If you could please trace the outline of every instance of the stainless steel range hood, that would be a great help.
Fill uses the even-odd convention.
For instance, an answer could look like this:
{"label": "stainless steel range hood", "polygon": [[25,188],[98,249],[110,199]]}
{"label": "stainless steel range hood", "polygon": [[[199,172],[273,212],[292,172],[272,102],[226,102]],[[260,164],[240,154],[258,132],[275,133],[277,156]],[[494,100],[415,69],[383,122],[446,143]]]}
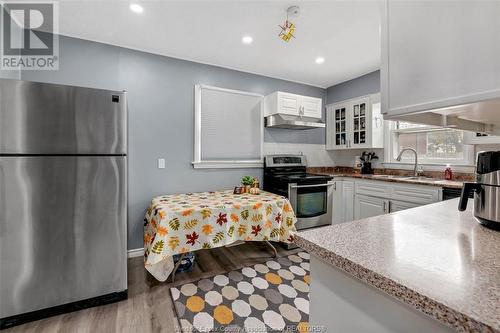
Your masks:
{"label": "stainless steel range hood", "polygon": [[288,129],[303,130],[317,128],[325,128],[325,123],[323,123],[319,120],[314,118],[301,117],[297,116],[280,114],[276,114],[265,117],[265,126],[269,128],[281,128]]}

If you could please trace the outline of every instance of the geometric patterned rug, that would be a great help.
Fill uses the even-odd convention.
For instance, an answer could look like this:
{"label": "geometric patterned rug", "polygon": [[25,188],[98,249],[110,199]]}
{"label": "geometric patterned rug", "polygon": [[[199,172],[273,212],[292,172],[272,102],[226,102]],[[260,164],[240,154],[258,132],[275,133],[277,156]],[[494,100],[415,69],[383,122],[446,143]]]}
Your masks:
{"label": "geometric patterned rug", "polygon": [[258,264],[192,283],[185,284],[177,288],[170,289],[181,328],[184,333],[193,332],[307,332],[309,316],[309,287],[310,281],[309,268],[309,254],[305,252],[301,252],[285,257],[272,259],[263,264]]}

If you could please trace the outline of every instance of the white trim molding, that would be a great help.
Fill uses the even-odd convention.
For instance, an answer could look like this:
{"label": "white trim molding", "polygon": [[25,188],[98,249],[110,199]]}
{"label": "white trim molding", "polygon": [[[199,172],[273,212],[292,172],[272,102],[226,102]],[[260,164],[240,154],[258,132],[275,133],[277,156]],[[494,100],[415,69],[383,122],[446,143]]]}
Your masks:
{"label": "white trim molding", "polygon": [[131,249],[127,251],[127,255],[129,259],[130,258],[140,257],[144,255],[144,248],[138,248],[136,249]]}

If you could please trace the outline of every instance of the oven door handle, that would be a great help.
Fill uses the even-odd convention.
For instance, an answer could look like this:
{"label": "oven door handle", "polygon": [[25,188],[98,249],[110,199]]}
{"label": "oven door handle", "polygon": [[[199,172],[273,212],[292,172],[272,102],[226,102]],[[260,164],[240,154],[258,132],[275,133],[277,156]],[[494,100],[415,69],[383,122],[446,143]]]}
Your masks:
{"label": "oven door handle", "polygon": [[303,185],[290,185],[290,188],[302,188],[319,187],[325,187],[332,186],[336,183],[332,182],[334,183],[319,184]]}

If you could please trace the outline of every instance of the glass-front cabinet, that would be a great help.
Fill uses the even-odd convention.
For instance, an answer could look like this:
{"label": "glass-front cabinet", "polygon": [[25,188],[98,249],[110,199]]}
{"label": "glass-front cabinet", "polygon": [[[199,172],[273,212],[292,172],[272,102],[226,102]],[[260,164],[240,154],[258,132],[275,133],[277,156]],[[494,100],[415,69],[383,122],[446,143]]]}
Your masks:
{"label": "glass-front cabinet", "polygon": [[335,145],[339,146],[343,146],[347,145],[347,130],[346,132],[347,124],[346,113],[347,105],[338,105],[334,110],[335,136],[334,134],[335,141]]}
{"label": "glass-front cabinet", "polygon": [[383,120],[380,111],[380,98],[378,93],[373,95],[365,96],[333,104],[327,106],[327,133],[326,148],[331,150],[344,149],[369,148],[383,148]]}
{"label": "glass-front cabinet", "polygon": [[369,100],[367,99],[362,99],[351,104],[352,118],[351,116],[352,136],[352,140],[350,144],[353,148],[356,146],[361,146],[366,144],[366,134],[367,128],[366,124],[367,114],[367,107]]}

